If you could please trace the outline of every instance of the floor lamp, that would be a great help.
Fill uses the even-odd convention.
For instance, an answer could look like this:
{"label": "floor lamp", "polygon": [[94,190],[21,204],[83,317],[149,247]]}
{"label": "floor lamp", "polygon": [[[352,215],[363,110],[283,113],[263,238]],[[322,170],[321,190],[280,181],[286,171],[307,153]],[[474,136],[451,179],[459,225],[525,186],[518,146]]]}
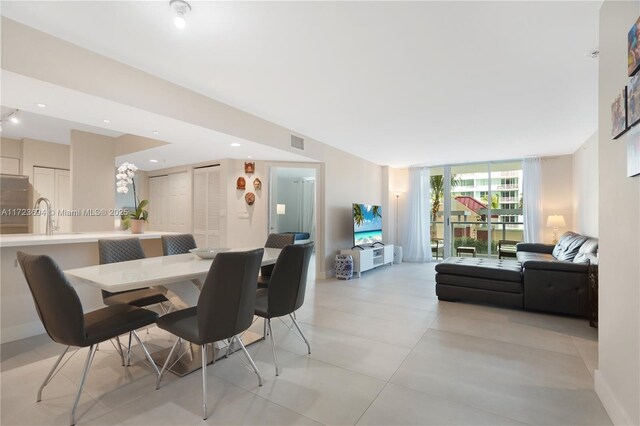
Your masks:
{"label": "floor lamp", "polygon": [[399,198],[402,192],[397,191],[395,192],[396,200],[396,220],[395,233],[394,256],[394,263],[398,264],[402,262],[403,254],[402,248],[399,244]]}

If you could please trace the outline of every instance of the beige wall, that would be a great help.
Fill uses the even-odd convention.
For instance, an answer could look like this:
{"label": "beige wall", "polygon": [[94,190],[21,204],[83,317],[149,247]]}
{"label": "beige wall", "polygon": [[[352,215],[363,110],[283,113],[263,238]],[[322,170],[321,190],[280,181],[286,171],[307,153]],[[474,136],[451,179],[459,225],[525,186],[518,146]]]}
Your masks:
{"label": "beige wall", "polygon": [[640,14],[640,4],[637,0],[627,2],[606,0],[600,9],[599,103],[599,133],[598,152],[599,174],[599,328],[599,364],[595,374],[595,390],[615,424],[640,424],[640,209],[640,177],[626,178],[626,146],[628,134],[616,140],[611,139],[610,107],[613,99],[627,85],[627,33]]}
{"label": "beige wall", "polygon": [[[114,138],[76,130],[71,130],[71,166],[72,194],[72,206],[73,210],[94,209],[103,209],[107,211],[115,208],[115,149]],[[114,230],[114,217],[109,215],[100,215],[94,216],[82,215],[73,218],[73,232],[105,231]]]}
{"label": "beige wall", "polygon": [[[388,228],[389,232],[385,234],[388,242],[395,244],[397,241],[400,246],[406,229],[406,225],[402,218],[404,217],[406,206],[409,168],[389,168],[388,188],[387,199],[390,225]],[[396,193],[400,193],[400,197],[397,198],[397,213],[396,210]],[[396,239],[396,224],[398,230]],[[398,219],[397,224],[396,219]]]}
{"label": "beige wall", "polygon": [[573,159],[572,155],[565,155],[554,157],[545,157],[541,159],[541,171],[542,179],[541,186],[542,208],[543,230],[543,242],[547,243],[551,243],[553,239],[553,229],[546,226],[547,219],[549,215],[563,215],[566,226],[558,229],[558,236],[568,230],[574,230],[573,217]]}
{"label": "beige wall", "polygon": [[598,132],[595,132],[573,155],[573,216],[574,230],[579,233],[586,235],[597,237],[598,233],[598,138]]}
{"label": "beige wall", "polygon": [[12,139],[8,138],[0,137],[0,156],[4,157],[15,158],[22,160],[22,140]]}
{"label": "beige wall", "polygon": [[70,146],[68,145],[54,143],[25,138],[23,140],[22,173],[28,176],[31,183],[33,184],[33,167],[46,167],[70,170]]}

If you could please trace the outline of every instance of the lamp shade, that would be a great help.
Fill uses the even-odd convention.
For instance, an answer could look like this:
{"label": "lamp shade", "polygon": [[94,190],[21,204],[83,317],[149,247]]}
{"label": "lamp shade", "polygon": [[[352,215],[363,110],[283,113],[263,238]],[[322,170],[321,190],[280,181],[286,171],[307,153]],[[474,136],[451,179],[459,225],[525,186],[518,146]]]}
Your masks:
{"label": "lamp shade", "polygon": [[278,215],[282,215],[286,214],[286,205],[284,204],[277,204],[277,213]]}
{"label": "lamp shade", "polygon": [[563,216],[561,215],[549,215],[548,218],[547,223],[547,227],[565,227],[565,221]]}

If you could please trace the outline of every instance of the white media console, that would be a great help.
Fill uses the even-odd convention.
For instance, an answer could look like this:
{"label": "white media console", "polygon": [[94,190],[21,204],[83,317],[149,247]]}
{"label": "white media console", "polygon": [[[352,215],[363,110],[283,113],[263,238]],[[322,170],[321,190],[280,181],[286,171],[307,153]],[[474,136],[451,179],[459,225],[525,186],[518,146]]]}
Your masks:
{"label": "white media console", "polygon": [[394,245],[388,245],[382,246],[378,245],[371,247],[366,247],[362,249],[357,248],[340,250],[340,254],[349,255],[353,256],[354,266],[354,271],[360,277],[362,272],[387,264],[392,266],[394,258]]}

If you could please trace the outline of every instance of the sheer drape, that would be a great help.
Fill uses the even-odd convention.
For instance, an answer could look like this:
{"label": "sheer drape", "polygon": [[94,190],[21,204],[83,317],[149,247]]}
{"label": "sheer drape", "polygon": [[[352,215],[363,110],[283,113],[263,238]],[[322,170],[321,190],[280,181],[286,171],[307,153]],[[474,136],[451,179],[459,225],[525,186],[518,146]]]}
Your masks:
{"label": "sheer drape", "polygon": [[403,243],[404,261],[409,262],[428,262],[432,260],[432,255],[430,243],[429,189],[427,168],[421,167],[411,167],[409,171],[409,182],[408,187],[405,219],[406,227],[405,234],[402,239]]}
{"label": "sheer drape", "polygon": [[542,242],[542,217],[541,194],[541,169],[540,158],[535,158],[527,158],[523,160],[523,210],[524,232],[524,238],[525,242]]}

